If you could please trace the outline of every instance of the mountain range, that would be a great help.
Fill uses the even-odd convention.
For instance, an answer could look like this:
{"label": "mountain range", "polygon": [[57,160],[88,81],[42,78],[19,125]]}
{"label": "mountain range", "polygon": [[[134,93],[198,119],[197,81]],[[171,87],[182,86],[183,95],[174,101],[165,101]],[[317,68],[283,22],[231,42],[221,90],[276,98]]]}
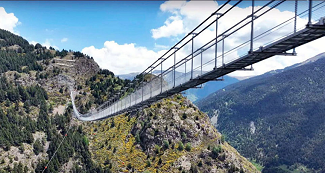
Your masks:
{"label": "mountain range", "polygon": [[325,83],[325,53],[322,53],[304,62],[279,70],[272,71],[259,76],[244,80],[228,86],[195,103],[197,106],[215,120],[217,116],[216,126],[226,137],[227,141],[246,157],[256,161],[264,166],[263,172],[324,172],[325,168]]}
{"label": "mountain range", "polygon": [[[223,88],[228,85],[235,83],[239,81],[237,78],[228,76],[227,75],[223,77],[224,81],[212,81],[205,83],[201,85],[196,88],[189,89],[184,92],[183,95],[193,102],[194,102],[201,99],[218,90]],[[120,78],[132,80],[135,76],[139,74],[140,73],[129,73],[131,74],[126,74],[118,75]],[[167,81],[172,81],[173,77],[173,75],[172,74],[168,74],[163,78]],[[184,74],[185,73],[176,71],[175,75],[176,77],[177,78],[184,75]],[[198,71],[194,71],[193,75],[196,76],[200,74],[202,72]],[[157,71],[153,71],[153,74],[158,75],[160,74],[160,70],[155,70]]]}

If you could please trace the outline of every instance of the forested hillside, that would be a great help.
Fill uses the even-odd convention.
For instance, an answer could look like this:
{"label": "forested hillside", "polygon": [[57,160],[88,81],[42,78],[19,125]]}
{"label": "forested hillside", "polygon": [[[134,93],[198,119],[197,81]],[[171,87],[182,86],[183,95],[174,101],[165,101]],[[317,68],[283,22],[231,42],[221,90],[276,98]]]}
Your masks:
{"label": "forested hillside", "polygon": [[[1,64],[0,87],[0,173],[12,172],[16,173],[29,172],[41,173],[72,172],[78,173],[87,172],[105,173],[110,172],[200,172],[259,172],[256,168],[229,145],[210,123],[208,117],[182,96],[178,95],[168,98],[141,111],[121,115],[98,122],[80,122],[74,118],[70,98],[70,90],[77,90],[77,95],[75,100],[79,110],[84,113],[98,106],[130,84],[131,80],[122,80],[109,70],[101,70],[93,58],[78,52],[46,48],[39,44],[30,45],[24,38],[0,29],[0,40],[1,44],[0,57]],[[138,75],[139,82],[151,80],[153,76],[146,76]],[[124,95],[140,84],[134,80]]]}
{"label": "forested hillside", "polygon": [[[56,153],[45,172],[57,172],[62,171],[62,167],[69,163],[69,170],[72,172],[97,172],[102,169],[92,161],[86,138],[81,126],[75,124],[71,125],[71,106],[67,104],[68,98],[64,93],[63,87],[58,84],[49,86],[51,83],[57,83],[57,78],[60,73],[69,73],[69,70],[65,70],[52,64],[56,63],[53,58],[63,58],[55,55],[60,51],[44,48],[39,44],[31,45],[21,37],[4,30],[0,30],[0,69],[1,73],[0,82],[0,120],[1,124],[0,133],[0,172],[13,172],[17,173],[28,172],[42,172],[51,157]],[[66,104],[66,108],[57,112],[57,106],[62,103]],[[61,145],[61,149],[56,150],[65,136],[67,136]],[[83,59],[89,58],[83,55]],[[42,85],[47,82],[49,85]],[[83,170],[79,166],[84,166]]]}
{"label": "forested hillside", "polygon": [[227,141],[246,157],[253,159],[265,166],[263,172],[290,172],[294,171],[303,172],[324,172],[325,168],[325,104],[325,68],[325,56],[322,54],[313,60],[293,66],[284,70],[273,73],[269,73],[231,85],[211,95],[197,103],[199,108],[211,116],[218,114],[218,122],[217,129],[226,135]]}

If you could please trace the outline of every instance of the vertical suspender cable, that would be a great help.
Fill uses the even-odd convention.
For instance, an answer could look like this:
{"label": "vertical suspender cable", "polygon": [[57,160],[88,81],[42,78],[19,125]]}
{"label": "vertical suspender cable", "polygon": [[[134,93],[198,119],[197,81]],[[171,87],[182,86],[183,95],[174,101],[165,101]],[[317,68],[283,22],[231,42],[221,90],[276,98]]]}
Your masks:
{"label": "vertical suspender cable", "polygon": [[253,51],[253,41],[254,27],[254,0],[252,0],[252,7],[251,22],[251,38],[250,49],[250,53],[254,52]]}
{"label": "vertical suspender cable", "polygon": [[308,16],[309,14],[308,19],[308,25],[312,24],[311,23],[312,13],[312,0],[309,0],[309,12]]}
{"label": "vertical suspender cable", "polygon": [[[295,0],[295,17],[293,32],[296,33],[297,31],[297,18],[298,4],[298,0]],[[293,51],[294,55],[296,53],[296,49],[294,46]]]}

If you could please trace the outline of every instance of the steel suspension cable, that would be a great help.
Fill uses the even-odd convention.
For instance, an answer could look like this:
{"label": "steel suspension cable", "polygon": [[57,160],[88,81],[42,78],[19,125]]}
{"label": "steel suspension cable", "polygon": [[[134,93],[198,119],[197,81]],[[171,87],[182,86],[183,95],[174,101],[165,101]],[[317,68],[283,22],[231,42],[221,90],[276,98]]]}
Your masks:
{"label": "steel suspension cable", "polygon": [[[166,55],[172,50],[180,43],[193,33],[194,31],[200,27],[220,10],[230,2],[232,0],[229,0],[225,3],[214,12],[207,18],[196,27],[188,34],[182,39],[171,48],[164,54],[153,63],[146,69],[141,73],[138,75],[143,75],[145,74],[147,70],[151,68],[151,70],[147,73],[149,73],[154,69],[160,65],[161,64],[159,64],[154,67],[151,66],[153,66]],[[242,0],[239,1],[229,9],[228,8],[227,13],[231,9],[238,5]],[[189,42],[188,40],[187,42],[182,45],[179,49],[181,48]],[[170,57],[169,55],[168,57],[163,60],[164,61]],[[153,78],[154,79],[160,76],[159,75]],[[214,22],[215,21],[213,21],[209,26]],[[223,16],[218,17],[220,18]],[[223,13],[226,14],[226,13],[227,12]]]}
{"label": "steel suspension cable", "polygon": [[48,167],[50,163],[56,154],[59,149],[66,138],[72,126],[72,119],[71,117],[69,127],[67,132],[61,141],[59,145],[55,151],[46,165],[43,170],[42,173],[46,172],[45,171]]}
{"label": "steel suspension cable", "polygon": [[[217,38],[220,37],[231,30],[232,29],[237,26],[249,18],[247,17],[246,17],[239,22],[234,25],[227,30],[225,31],[217,37]],[[282,0],[282,1],[275,5],[271,8],[266,11],[257,17],[256,18],[255,20],[259,17],[263,15],[272,9],[284,2],[286,0]],[[192,55],[190,54],[184,58],[174,65],[179,65],[175,67],[178,67],[182,65],[181,62],[184,61],[190,61],[187,58]],[[216,38],[213,39],[204,45],[199,48],[195,51],[192,53],[196,53],[201,49],[213,42]],[[258,12],[276,0],[273,0],[269,2],[262,7],[255,11],[254,14]],[[249,22],[248,22],[234,31],[229,34],[228,35],[228,36],[231,35],[251,22],[250,20]],[[219,39],[218,42],[222,41],[222,39]],[[166,71],[170,69],[171,67],[170,68],[166,70]],[[158,75],[157,77],[159,77]]]}

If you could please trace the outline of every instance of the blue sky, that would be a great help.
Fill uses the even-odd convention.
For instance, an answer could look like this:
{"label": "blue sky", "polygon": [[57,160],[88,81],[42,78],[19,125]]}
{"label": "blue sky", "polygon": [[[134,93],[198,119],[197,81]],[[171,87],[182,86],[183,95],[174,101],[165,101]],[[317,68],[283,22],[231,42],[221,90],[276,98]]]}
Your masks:
{"label": "blue sky", "polygon": [[[118,74],[122,74],[134,72],[140,72],[153,62],[161,55],[214,11],[225,1],[142,1],[122,1],[118,2],[112,1],[35,1],[24,1],[20,2],[14,1],[0,1],[0,18],[5,19],[0,21],[0,27],[15,32],[33,43],[38,42],[46,46],[49,45],[57,47],[60,49],[71,49],[76,51],[80,51],[94,57],[95,61],[99,64],[101,68],[106,68]],[[319,41],[311,43],[298,49],[298,56],[294,58],[280,57],[277,56],[259,63],[254,67],[255,71],[251,72],[239,72],[234,75],[243,76],[257,75],[271,70],[283,68],[305,60],[324,51],[322,46],[325,42],[324,39]],[[271,26],[281,23],[287,17],[292,17],[294,8],[294,1],[288,1],[272,11],[272,16],[267,17],[255,27],[261,32]],[[252,2],[244,1],[238,7],[234,8],[234,14],[220,21],[219,27],[229,27],[233,25],[233,21],[249,15]],[[226,50],[231,48],[248,38],[250,32],[247,30],[233,40],[226,42]],[[299,1],[299,11],[305,10],[307,6],[307,1]],[[206,41],[214,37],[213,32],[195,42]],[[306,18],[298,18],[300,26],[304,27],[306,23]],[[288,32],[285,27],[283,31],[279,32],[267,41],[273,40],[282,33]],[[266,4],[266,1],[256,1],[255,6]],[[235,52],[239,55],[248,50],[245,49]],[[317,11],[322,14],[325,9]],[[185,56],[188,52],[182,52]],[[321,1],[314,1],[315,4]],[[9,20],[9,24],[5,22]],[[292,26],[288,27],[292,30]]]}
{"label": "blue sky", "polygon": [[[111,1],[96,1],[98,2],[82,1],[78,2],[72,1],[62,1],[56,2],[52,1],[40,2],[36,1],[10,2],[1,2],[1,6],[9,13],[14,13],[21,23],[16,28],[19,34],[30,41],[45,42],[45,39],[49,39],[52,44],[64,49],[80,50],[87,46],[93,45],[100,48],[106,40],[114,40],[120,44],[127,43],[137,43],[137,45],[145,46],[149,48],[153,48],[155,40],[151,39],[150,29],[158,27],[166,20],[166,14],[159,12],[159,7],[162,1],[148,1],[144,2],[130,1],[113,2]],[[61,38],[68,38],[67,42],[61,43]]]}
{"label": "blue sky", "polygon": [[[152,39],[150,31],[153,28],[157,28],[162,25],[168,16],[168,14],[161,12],[158,7],[165,1],[122,1],[118,2],[112,1],[58,1],[46,1],[42,2],[36,1],[24,1],[20,2],[14,1],[13,2],[5,1],[0,4],[9,13],[14,13],[21,23],[16,28],[20,35],[30,41],[34,41],[42,43],[48,39],[52,44],[62,49],[82,50],[86,46],[94,45],[96,47],[101,47],[106,40],[113,40],[120,44],[129,43],[135,43],[140,46],[144,46],[150,49],[154,49],[154,44],[166,44],[171,46],[173,42],[170,42],[166,39],[156,40]],[[246,7],[251,5],[251,2],[247,2],[240,3],[239,7]],[[67,42],[61,43],[61,38],[68,38]],[[256,5],[262,4],[262,2],[256,2]],[[218,2],[222,4],[223,0]]]}

